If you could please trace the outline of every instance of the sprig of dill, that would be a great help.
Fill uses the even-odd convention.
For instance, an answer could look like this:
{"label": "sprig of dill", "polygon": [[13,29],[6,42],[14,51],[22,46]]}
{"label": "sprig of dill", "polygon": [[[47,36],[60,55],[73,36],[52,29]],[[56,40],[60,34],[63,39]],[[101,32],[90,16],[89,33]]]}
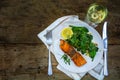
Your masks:
{"label": "sprig of dill", "polygon": [[70,59],[65,53],[61,58],[64,60],[65,64],[69,64],[70,66]]}

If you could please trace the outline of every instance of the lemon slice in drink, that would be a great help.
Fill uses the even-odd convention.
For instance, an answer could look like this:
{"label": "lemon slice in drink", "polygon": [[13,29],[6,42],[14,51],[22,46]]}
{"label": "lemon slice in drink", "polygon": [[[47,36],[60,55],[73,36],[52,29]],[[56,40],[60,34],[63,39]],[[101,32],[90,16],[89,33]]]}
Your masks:
{"label": "lemon slice in drink", "polygon": [[62,32],[61,30],[61,35],[63,39],[68,39],[72,37],[73,33],[72,29],[69,27],[65,27],[67,28],[63,28]]}
{"label": "lemon slice in drink", "polygon": [[94,4],[93,4],[89,7],[88,11],[87,16],[90,21],[96,23],[100,23],[107,17],[108,11],[106,7],[102,5]]}

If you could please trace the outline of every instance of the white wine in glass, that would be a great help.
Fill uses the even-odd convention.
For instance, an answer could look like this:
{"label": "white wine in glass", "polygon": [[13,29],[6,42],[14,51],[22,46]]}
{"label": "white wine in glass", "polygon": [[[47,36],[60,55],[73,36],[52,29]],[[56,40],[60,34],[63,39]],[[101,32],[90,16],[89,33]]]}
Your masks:
{"label": "white wine in glass", "polygon": [[105,6],[94,3],[93,5],[92,3],[88,9],[87,14],[85,20],[87,23],[93,27],[95,27],[100,23],[103,21],[104,21],[104,20],[107,16],[108,12],[107,8]]}

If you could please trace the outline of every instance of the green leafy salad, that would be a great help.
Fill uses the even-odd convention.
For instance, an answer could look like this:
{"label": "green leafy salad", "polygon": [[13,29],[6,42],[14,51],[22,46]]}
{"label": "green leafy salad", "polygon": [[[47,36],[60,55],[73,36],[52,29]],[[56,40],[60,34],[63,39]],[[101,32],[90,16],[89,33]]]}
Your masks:
{"label": "green leafy salad", "polygon": [[78,26],[69,25],[69,28],[70,26],[73,32],[72,36],[71,37],[71,38],[66,39],[67,42],[74,47],[77,51],[81,51],[82,54],[86,54],[93,59],[91,60],[94,60],[94,58],[96,54],[96,53],[98,50],[97,44],[93,42],[92,43],[93,37],[89,31],[86,27]]}

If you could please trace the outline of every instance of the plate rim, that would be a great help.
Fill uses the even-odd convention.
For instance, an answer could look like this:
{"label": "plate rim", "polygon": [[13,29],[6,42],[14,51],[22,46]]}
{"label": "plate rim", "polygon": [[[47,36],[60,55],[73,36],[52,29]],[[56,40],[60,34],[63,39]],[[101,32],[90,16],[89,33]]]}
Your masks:
{"label": "plate rim", "polygon": [[[80,71],[72,71],[68,69],[62,65],[60,64],[58,59],[54,53],[55,53],[54,48],[53,46],[53,53],[57,61],[62,67],[71,72],[76,72],[77,73],[84,72],[88,71],[92,69],[99,64],[99,63],[101,59],[99,59],[99,62],[98,60],[96,64],[93,65],[95,66],[91,66],[93,67],[86,69],[88,70]],[[85,27],[88,29],[89,28],[95,31],[96,32],[98,33],[97,34],[101,40],[100,43],[101,41],[102,45],[101,57],[102,59],[103,51],[103,43],[102,38],[98,32],[98,31],[95,30],[95,29],[86,23],[82,21],[79,21],[83,23],[80,23],[86,25],[83,27]],[[87,25],[89,27],[86,27]],[[55,42],[55,41],[54,40],[54,42]],[[83,66],[84,66],[84,65],[83,64]]]}

